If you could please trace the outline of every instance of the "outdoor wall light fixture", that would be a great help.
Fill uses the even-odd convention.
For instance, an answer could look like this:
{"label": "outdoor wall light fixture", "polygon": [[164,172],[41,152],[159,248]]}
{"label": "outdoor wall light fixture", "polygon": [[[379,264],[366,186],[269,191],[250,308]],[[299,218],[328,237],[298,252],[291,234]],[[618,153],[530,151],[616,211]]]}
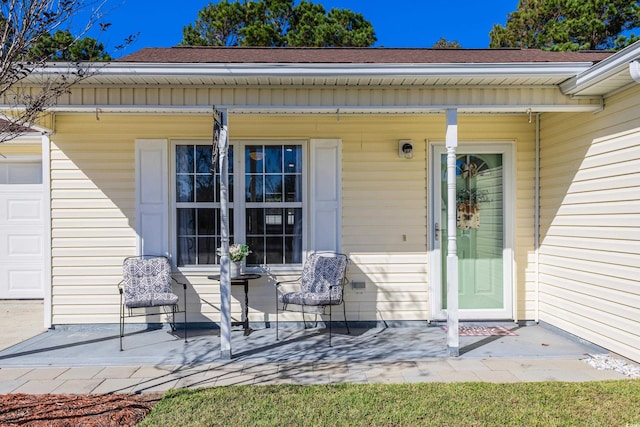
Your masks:
{"label": "outdoor wall light fixture", "polygon": [[399,140],[398,143],[398,153],[399,157],[408,159],[412,159],[413,157],[413,141],[409,140]]}

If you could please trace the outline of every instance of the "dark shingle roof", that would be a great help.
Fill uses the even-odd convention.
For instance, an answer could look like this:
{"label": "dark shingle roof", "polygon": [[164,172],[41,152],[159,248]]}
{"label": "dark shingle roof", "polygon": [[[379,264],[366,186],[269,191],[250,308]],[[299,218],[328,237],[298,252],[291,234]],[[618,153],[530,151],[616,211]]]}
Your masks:
{"label": "dark shingle roof", "polygon": [[558,63],[587,62],[596,63],[612,55],[611,51],[552,52],[535,49],[431,49],[409,48],[279,48],[257,47],[172,47],[170,48],[144,48],[136,52],[118,59],[118,62],[141,63],[241,63],[326,64],[396,64],[495,63]]}

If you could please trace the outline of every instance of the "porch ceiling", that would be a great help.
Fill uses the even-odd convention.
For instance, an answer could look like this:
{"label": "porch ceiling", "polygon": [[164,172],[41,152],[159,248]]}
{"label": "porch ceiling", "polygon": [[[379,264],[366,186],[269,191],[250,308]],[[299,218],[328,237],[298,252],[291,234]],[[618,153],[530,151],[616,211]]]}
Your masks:
{"label": "porch ceiling", "polygon": [[105,76],[98,79],[92,79],[84,83],[94,85],[135,86],[139,85],[150,86],[169,86],[173,85],[202,86],[206,85],[215,86],[294,87],[309,86],[313,87],[348,86],[377,88],[375,87],[422,87],[426,86],[439,87],[463,86],[470,87],[509,86],[519,87],[542,86],[556,86],[571,76],[567,75],[557,76],[502,76],[480,77],[458,76],[423,76],[411,75],[392,77],[360,76],[344,77],[328,77],[314,76],[302,77],[258,76],[233,76],[229,77],[207,76],[174,76],[137,75],[133,76]]}

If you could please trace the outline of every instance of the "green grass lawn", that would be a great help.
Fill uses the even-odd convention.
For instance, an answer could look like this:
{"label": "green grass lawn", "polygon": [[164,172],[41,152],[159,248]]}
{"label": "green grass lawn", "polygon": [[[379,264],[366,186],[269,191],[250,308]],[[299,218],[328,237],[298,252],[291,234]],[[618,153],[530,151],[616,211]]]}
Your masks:
{"label": "green grass lawn", "polygon": [[350,384],[299,386],[294,385],[236,386],[178,390],[168,392],[143,422],[141,426],[349,426],[475,426],[479,425],[504,426],[640,426],[640,380],[569,383],[557,382],[500,384],[482,383],[468,383],[372,384]]}

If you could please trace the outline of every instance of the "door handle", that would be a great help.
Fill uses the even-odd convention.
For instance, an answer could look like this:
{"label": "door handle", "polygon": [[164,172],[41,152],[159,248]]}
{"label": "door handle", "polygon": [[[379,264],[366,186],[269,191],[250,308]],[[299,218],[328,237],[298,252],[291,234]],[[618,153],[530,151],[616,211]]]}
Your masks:
{"label": "door handle", "polygon": [[437,241],[439,240],[440,230],[439,223],[436,222],[434,232],[435,230],[434,238],[435,236],[435,241]]}

